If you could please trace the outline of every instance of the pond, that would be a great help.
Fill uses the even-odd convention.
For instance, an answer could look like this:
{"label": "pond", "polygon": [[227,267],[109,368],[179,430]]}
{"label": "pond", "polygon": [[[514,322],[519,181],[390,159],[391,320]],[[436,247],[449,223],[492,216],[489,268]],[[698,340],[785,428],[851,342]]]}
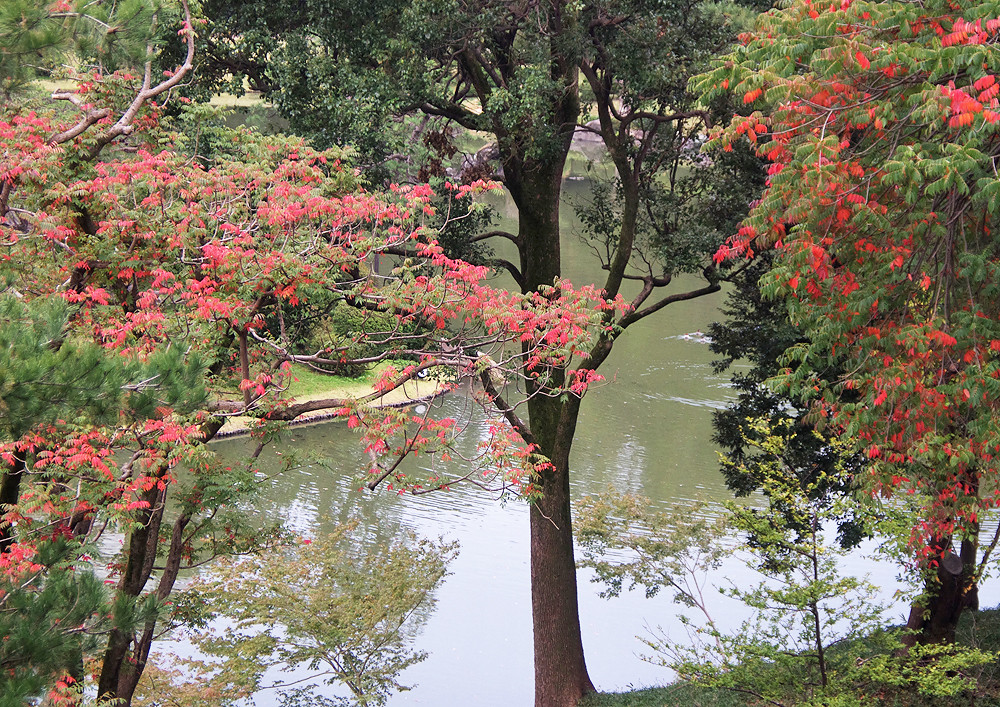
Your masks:
{"label": "pond", "polygon": [[[270,449],[271,462],[290,450],[327,457],[328,464],[309,464],[276,478],[257,510],[269,518],[279,517],[300,534],[312,536],[352,517],[370,538],[387,538],[402,527],[426,536],[459,540],[462,551],[436,595],[437,603],[416,643],[430,658],[404,672],[402,682],[418,686],[391,699],[390,705],[507,707],[532,704],[533,678],[529,583],[527,507],[517,502],[503,503],[471,486],[418,497],[358,492],[357,473],[361,456],[357,437],[339,423],[292,428],[283,449]],[[731,397],[727,377],[712,374],[707,340],[701,333],[717,317],[723,294],[675,304],[634,326],[620,341],[602,371],[608,381],[586,395],[572,458],[574,499],[607,489],[643,494],[663,505],[701,500],[711,502],[731,497],[718,470],[718,455],[711,441],[711,414]],[[639,659],[644,646],[636,637],[657,624],[678,632],[677,607],[666,592],[651,600],[636,591],[611,600],[601,599],[587,572],[581,572],[580,605],[584,643],[591,677],[601,691],[667,683],[670,672]],[[587,251],[572,234],[578,226],[570,209],[565,210],[566,274],[576,282],[593,281],[595,272]],[[440,402],[454,418],[468,419],[471,405],[459,394]],[[249,442],[237,439],[218,443],[222,451],[237,455]],[[484,432],[482,415],[470,418],[471,445]],[[894,588],[892,567],[877,568],[888,593]],[[568,183],[570,201],[586,193],[586,184]],[[726,565],[722,573],[740,582],[742,567]],[[261,693],[258,705],[277,704],[274,694]]]}

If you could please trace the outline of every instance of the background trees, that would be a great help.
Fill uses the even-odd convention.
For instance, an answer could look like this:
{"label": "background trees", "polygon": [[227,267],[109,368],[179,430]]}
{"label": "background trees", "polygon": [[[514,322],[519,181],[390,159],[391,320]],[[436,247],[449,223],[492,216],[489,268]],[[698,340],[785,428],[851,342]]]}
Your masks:
{"label": "background trees", "polygon": [[[812,405],[812,421],[823,421],[869,459],[864,476],[854,480],[877,495],[912,494],[921,510],[911,529],[912,556],[925,574],[925,592],[913,609],[908,626],[924,641],[951,640],[961,608],[975,602],[976,580],[993,547],[978,555],[980,519],[997,504],[993,485],[996,445],[996,251],[991,234],[998,185],[992,165],[997,153],[996,55],[990,48],[1000,24],[995,3],[934,4],[917,7],[901,3],[849,3],[825,8],[802,2],[766,16],[741,46],[697,82],[708,95],[729,91],[764,110],[736,120],[715,139],[724,146],[745,135],[771,163],[768,190],[722,256],[775,247],[775,266],[764,280],[771,295],[787,296],[792,319],[809,340],[788,351],[785,385]],[[841,371],[830,381],[817,374],[833,367]]]}

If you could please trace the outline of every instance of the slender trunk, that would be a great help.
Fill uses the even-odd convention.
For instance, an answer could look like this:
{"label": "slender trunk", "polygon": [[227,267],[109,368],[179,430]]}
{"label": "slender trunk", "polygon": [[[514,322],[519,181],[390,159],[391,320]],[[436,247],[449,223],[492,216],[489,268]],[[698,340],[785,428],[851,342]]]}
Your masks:
{"label": "slender trunk", "polygon": [[[151,574],[157,551],[160,526],[165,508],[166,490],[154,485],[140,497],[150,505],[139,515],[137,528],[130,533],[126,564],[116,590],[117,596],[125,601],[138,601]],[[132,627],[116,622],[109,635],[98,682],[98,700],[115,700],[120,697],[120,689],[127,686],[133,678],[134,665],[128,665],[130,649],[136,639]],[[120,704],[129,705],[131,693]]]}
{"label": "slender trunk", "polygon": [[[26,469],[26,452],[15,452],[10,466],[4,471],[0,480],[0,515],[5,514],[10,508],[18,503],[21,480]],[[5,521],[0,521],[0,552],[5,552],[16,539],[14,526],[10,523]]]}
{"label": "slender trunk", "polygon": [[[146,620],[141,636],[137,638],[132,652],[134,663],[130,670],[120,673],[116,696],[126,704],[130,704],[148,659],[158,620],[154,617]],[[156,596],[159,601],[164,601],[170,594],[177,579],[184,550],[184,532],[191,520],[191,514],[185,514],[177,518],[172,527],[170,543],[164,568],[157,586]]]}
{"label": "slender trunk", "polygon": [[[116,625],[109,635],[98,683],[98,700],[108,700],[126,707],[130,704],[147,662],[157,623],[157,615],[151,615],[144,621],[141,634],[136,635],[132,627]],[[137,517],[138,527],[130,534],[126,565],[116,590],[118,596],[138,601],[150,578],[159,548],[160,529],[165,511],[169,484],[160,489],[160,484],[155,484],[141,496],[150,505]],[[184,513],[174,521],[162,572],[154,595],[161,603],[168,598],[178,577],[184,552],[184,533],[192,519],[191,513]],[[222,421],[215,420],[202,426],[203,442],[211,441],[222,427]],[[159,476],[166,475],[168,469],[164,465]]]}
{"label": "slender trunk", "polygon": [[[820,678],[821,686],[825,689],[828,684],[828,678],[825,654],[824,637],[819,603],[813,600],[809,602],[809,607],[812,617],[818,668],[820,672]],[[812,579],[814,586],[818,586],[820,579],[820,567],[819,548],[820,540],[818,536],[819,518],[815,515],[812,520],[811,539],[811,545],[809,557],[812,569]]]}
{"label": "slender trunk", "polygon": [[[244,382],[250,379],[250,371],[248,345],[248,336],[245,329],[238,332],[239,352],[239,360],[241,377]],[[252,401],[252,393],[248,387],[243,390],[244,404],[248,409]]]}

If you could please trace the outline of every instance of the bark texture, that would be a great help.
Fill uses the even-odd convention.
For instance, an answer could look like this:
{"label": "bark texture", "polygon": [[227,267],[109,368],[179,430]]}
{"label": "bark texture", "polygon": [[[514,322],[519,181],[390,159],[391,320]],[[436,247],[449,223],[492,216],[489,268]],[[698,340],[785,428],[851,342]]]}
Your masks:
{"label": "bark texture", "polygon": [[934,575],[927,580],[924,595],[915,601],[911,608],[906,627],[907,631],[903,638],[903,646],[910,647],[917,644],[950,643],[955,642],[957,626],[964,609],[978,609],[978,585],[975,577],[977,564],[978,544],[975,540],[964,540],[961,545],[960,556],[951,551],[951,538],[938,540],[939,560]]}
{"label": "bark texture", "polygon": [[[574,707],[584,695],[595,690],[586,666],[580,626],[571,512],[569,454],[574,439],[579,410],[579,399],[571,397],[568,401],[539,395],[529,403],[530,426],[540,452],[550,460],[551,466],[539,480],[542,496],[530,509],[530,552],[536,707]],[[533,171],[515,170],[512,191],[519,210],[519,233],[522,239],[520,267],[528,290],[551,284],[561,274],[559,214],[563,158],[547,165],[535,165]],[[565,376],[561,369],[547,371],[550,385],[561,385]]]}

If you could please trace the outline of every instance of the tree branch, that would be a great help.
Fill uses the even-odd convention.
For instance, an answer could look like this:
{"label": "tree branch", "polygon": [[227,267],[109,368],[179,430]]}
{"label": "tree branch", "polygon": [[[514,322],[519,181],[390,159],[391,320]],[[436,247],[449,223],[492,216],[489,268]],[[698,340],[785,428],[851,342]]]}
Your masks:
{"label": "tree branch", "polygon": [[516,245],[520,246],[521,242],[521,238],[518,236],[506,231],[500,230],[494,230],[476,235],[469,239],[470,243],[480,242],[492,238],[503,238],[511,241]]}
{"label": "tree branch", "polygon": [[667,296],[659,300],[655,303],[641,310],[635,310],[630,314],[625,316],[620,320],[619,325],[624,328],[656,312],[673,303],[695,299],[721,290],[721,285],[717,282],[711,282],[704,287],[688,291]]}
{"label": "tree branch", "polygon": [[507,402],[493,384],[490,375],[494,367],[489,367],[480,373],[479,377],[487,396],[508,422],[527,444],[537,446],[535,439],[527,423],[521,420],[513,408]]}
{"label": "tree branch", "polygon": [[668,114],[663,114],[653,113],[646,111],[634,111],[630,112],[626,115],[620,117],[623,128],[632,122],[639,119],[644,119],[652,121],[658,124],[698,117],[704,121],[706,128],[711,128],[712,124],[709,112],[705,110],[693,110]]}
{"label": "tree branch", "polygon": [[502,268],[506,270],[513,278],[520,289],[523,290],[525,286],[525,279],[519,268],[511,262],[505,259],[499,258],[486,260],[485,264],[496,269]]}
{"label": "tree branch", "polygon": [[481,130],[482,127],[479,122],[480,116],[459,106],[453,105],[443,106],[439,106],[429,103],[423,103],[418,107],[422,112],[432,115],[443,117],[453,121],[470,130]]}
{"label": "tree branch", "polygon": [[[120,136],[130,134],[133,129],[133,122],[140,109],[150,100],[177,86],[192,69],[195,50],[194,32],[190,10],[187,0],[181,0],[185,21],[182,31],[187,47],[185,59],[172,75],[155,86],[151,86],[152,48],[147,49],[147,60],[144,72],[143,86],[115,124],[99,135],[94,145],[88,152],[88,159],[95,159],[102,149]],[[53,136],[49,140],[49,144],[54,145],[61,144],[73,139],[88,129],[98,121],[111,115],[109,108],[96,111],[88,111],[75,126]],[[72,99],[67,92],[55,92],[52,97],[58,100],[68,100],[79,106],[79,102]]]}

